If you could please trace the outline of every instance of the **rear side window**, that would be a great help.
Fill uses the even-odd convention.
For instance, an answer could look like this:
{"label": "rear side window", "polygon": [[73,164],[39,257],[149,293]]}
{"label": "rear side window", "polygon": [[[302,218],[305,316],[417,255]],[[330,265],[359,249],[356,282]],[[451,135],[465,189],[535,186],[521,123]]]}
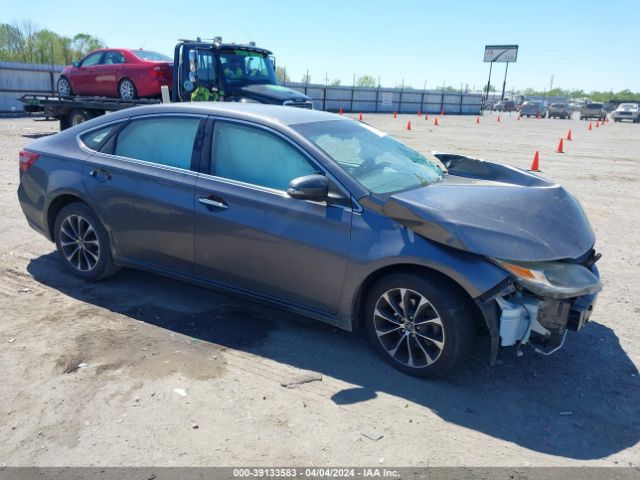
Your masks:
{"label": "rear side window", "polygon": [[298,177],[319,173],[318,167],[314,166],[302,153],[281,138],[256,128],[222,122],[217,122],[213,136],[212,161],[211,174],[220,177],[269,188],[286,191],[290,181]]}
{"label": "rear side window", "polygon": [[102,64],[110,65],[115,64],[122,64],[126,62],[124,56],[121,52],[115,51],[106,52],[102,61]]}
{"label": "rear side window", "polygon": [[163,165],[185,169],[190,169],[194,144],[200,123],[200,118],[160,117],[145,119],[135,120],[121,130],[115,143],[114,154],[119,156],[147,161]]}
{"label": "rear side window", "polygon": [[94,130],[84,134],[80,137],[83,144],[87,147],[92,150],[98,151],[104,144],[106,140],[110,135],[114,131],[122,124],[113,124],[108,126]]}

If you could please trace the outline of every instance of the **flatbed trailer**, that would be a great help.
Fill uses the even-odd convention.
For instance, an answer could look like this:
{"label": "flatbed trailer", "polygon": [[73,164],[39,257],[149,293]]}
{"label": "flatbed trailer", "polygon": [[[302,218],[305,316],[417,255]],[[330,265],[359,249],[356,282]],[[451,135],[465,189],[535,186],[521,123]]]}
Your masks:
{"label": "flatbed trailer", "polygon": [[[234,44],[223,44],[221,37],[216,37],[213,42],[205,42],[200,39],[194,40],[179,40],[174,52],[173,74],[175,78],[170,96],[173,102],[184,102],[196,100],[228,101],[247,103],[261,103],[313,109],[313,100],[304,94],[277,84],[274,59],[271,51],[257,47],[252,41],[249,45]],[[41,111],[48,117],[58,118],[60,122],[60,129],[64,130],[106,113],[136,106],[157,104],[163,101],[159,98],[143,98],[131,100],[100,96],[66,96],[56,95],[26,94],[17,99],[24,104],[24,110],[28,112]],[[74,64],[74,68],[82,68],[81,63]]]}
{"label": "flatbed trailer", "polygon": [[106,113],[136,106],[157,104],[161,103],[161,99],[144,99],[126,100],[115,98],[96,96],[77,96],[65,97],[54,95],[26,94],[17,99],[25,104],[25,111],[43,111],[46,116],[59,119],[60,123],[60,129],[64,130],[88,120]]}

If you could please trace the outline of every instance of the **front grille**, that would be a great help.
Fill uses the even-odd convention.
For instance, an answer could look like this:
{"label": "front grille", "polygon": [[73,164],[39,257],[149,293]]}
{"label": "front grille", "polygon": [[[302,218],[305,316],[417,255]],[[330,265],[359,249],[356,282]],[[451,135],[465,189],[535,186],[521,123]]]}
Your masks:
{"label": "front grille", "polygon": [[313,103],[310,101],[298,101],[288,100],[283,102],[283,106],[288,106],[302,108],[309,109],[313,109]]}

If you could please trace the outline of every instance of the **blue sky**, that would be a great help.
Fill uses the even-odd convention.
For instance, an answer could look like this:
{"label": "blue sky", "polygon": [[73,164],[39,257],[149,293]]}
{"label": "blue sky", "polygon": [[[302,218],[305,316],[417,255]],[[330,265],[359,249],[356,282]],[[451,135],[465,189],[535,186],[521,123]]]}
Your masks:
{"label": "blue sky", "polygon": [[[539,89],[548,88],[552,74],[554,86],[592,90],[640,90],[640,38],[637,26],[640,15],[640,1],[632,0],[440,1],[317,0],[313,2],[285,0],[259,1],[250,0],[232,1],[166,2],[162,0],[100,1],[66,0],[62,3],[49,0],[10,2],[17,7],[3,10],[4,23],[25,18],[66,36],[83,31],[100,37],[111,47],[147,48],[172,55],[176,39],[221,36],[226,41],[244,42],[255,40],[258,45],[274,51],[278,65],[285,66],[292,80],[300,80],[308,68],[312,82],[323,83],[326,75],[331,79],[340,79],[343,85],[352,83],[354,74],[379,76],[383,86],[393,86],[403,82],[416,88],[441,86],[443,82],[458,87],[462,84],[479,89],[487,80],[489,65],[482,62],[484,46],[488,44],[519,44],[518,62],[509,65],[507,90],[531,87]],[[501,88],[505,64],[495,64],[491,84]]]}

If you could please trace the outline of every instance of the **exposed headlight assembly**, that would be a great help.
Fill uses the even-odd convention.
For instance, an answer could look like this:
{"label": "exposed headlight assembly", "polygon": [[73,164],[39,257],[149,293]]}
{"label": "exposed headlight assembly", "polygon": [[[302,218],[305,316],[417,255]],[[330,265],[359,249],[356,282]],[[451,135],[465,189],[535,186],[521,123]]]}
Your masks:
{"label": "exposed headlight assembly", "polygon": [[603,288],[599,278],[590,270],[583,265],[563,262],[519,262],[496,259],[490,259],[512,274],[515,278],[517,283],[529,290],[533,293],[545,298],[558,299],[570,298],[597,293]]}

